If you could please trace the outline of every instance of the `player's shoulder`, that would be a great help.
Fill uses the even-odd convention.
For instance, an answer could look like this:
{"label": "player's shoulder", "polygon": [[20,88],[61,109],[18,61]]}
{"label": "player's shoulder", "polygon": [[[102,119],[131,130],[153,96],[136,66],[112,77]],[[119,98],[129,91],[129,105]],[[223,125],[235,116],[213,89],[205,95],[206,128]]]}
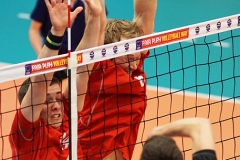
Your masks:
{"label": "player's shoulder", "polygon": [[217,160],[216,156],[216,152],[213,150],[209,150],[205,149],[207,150],[202,150],[198,151],[193,154],[193,160]]}
{"label": "player's shoulder", "polygon": [[84,7],[84,2],[81,0],[76,0],[75,4],[77,7],[80,6]]}

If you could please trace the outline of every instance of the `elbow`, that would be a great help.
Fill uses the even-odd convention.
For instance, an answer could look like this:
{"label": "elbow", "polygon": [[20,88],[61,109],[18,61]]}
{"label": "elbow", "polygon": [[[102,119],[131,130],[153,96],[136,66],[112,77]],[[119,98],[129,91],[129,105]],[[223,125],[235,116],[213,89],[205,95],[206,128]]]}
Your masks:
{"label": "elbow", "polygon": [[200,126],[201,124],[201,127],[205,128],[206,127],[211,127],[211,123],[209,119],[207,118],[198,118],[198,122]]}
{"label": "elbow", "polygon": [[189,136],[193,139],[197,138],[198,137],[207,130],[209,130],[207,131],[211,130],[211,125],[210,120],[206,118],[202,118],[196,117],[197,118],[188,119],[192,121],[190,126],[189,127],[191,128],[188,128]]}

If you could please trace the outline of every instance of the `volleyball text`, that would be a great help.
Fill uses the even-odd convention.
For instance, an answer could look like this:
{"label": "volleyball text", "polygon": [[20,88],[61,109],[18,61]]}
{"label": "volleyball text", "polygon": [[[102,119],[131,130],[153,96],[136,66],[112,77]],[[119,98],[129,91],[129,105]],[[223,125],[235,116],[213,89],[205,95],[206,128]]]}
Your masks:
{"label": "volleyball text", "polygon": [[170,32],[166,33],[152,36],[152,37],[142,39],[142,44],[141,48],[146,48],[156,46],[162,44],[171,42],[180,40],[185,39],[189,37],[189,28],[185,28],[187,29],[176,30],[178,31]]}

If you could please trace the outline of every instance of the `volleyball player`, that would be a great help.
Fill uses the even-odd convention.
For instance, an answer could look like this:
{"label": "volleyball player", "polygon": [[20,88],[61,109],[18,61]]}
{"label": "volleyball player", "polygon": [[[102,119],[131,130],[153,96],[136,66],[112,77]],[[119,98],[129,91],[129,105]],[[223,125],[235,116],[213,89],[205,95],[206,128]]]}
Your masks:
{"label": "volleyball player", "polygon": [[202,118],[184,118],[186,119],[181,119],[165,125],[156,127],[150,132],[149,138],[144,145],[141,157],[141,160],[184,160],[181,152],[177,146],[175,142],[171,137],[175,136],[188,137],[192,139],[192,144],[193,160],[216,160],[215,146],[212,128],[210,123],[208,119]]}
{"label": "volleyball player", "polygon": [[[116,160],[130,160],[132,156],[138,133],[138,129],[147,105],[146,88],[146,76],[142,68],[145,58],[149,55],[149,51],[137,52],[133,54],[95,63],[89,78],[88,89],[85,99],[83,109],[81,113],[81,124],[79,135],[84,156],[89,160]],[[153,32],[155,15],[157,4],[157,0],[134,0],[134,17],[133,21],[121,20],[108,20],[105,31],[105,44],[116,42],[149,34]]]}
{"label": "volleyball player", "polygon": [[[53,160],[57,159],[62,160],[66,160],[69,154],[69,135],[68,118],[64,110],[67,104],[63,94],[61,94],[61,86],[59,81],[53,77],[53,73],[49,73],[47,74],[34,76],[25,81],[19,92],[19,100],[22,108],[16,113],[12,126],[10,140],[12,151],[13,159],[22,159],[24,160],[29,159],[40,160],[38,159]],[[51,0],[51,5],[49,0],[45,0],[49,13],[51,21],[53,26],[50,31],[40,54],[38,58],[50,57],[51,56],[58,55],[58,51],[65,31],[68,23],[68,16],[67,11],[68,9],[67,0],[61,1]],[[98,37],[100,29],[100,16],[102,9],[101,10],[100,0],[85,0],[88,5],[87,22],[84,36],[78,48],[83,49],[89,47],[93,47],[98,45]],[[71,19],[72,21],[83,8],[76,8],[71,14]],[[82,156],[81,148],[78,144],[78,157]],[[83,78],[80,82],[85,83]],[[81,74],[78,75],[80,78]]]}

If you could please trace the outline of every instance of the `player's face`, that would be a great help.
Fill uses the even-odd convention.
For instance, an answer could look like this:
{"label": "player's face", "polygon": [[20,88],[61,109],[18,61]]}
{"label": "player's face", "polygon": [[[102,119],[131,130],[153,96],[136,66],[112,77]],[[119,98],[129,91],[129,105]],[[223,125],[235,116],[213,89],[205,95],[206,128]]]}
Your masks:
{"label": "player's face", "polygon": [[[119,65],[125,72],[131,76],[133,71],[136,70],[139,63],[141,57],[141,53],[139,52],[132,54],[119,57],[115,58],[115,64]],[[122,37],[121,40],[121,41],[124,40],[129,39],[127,38]]]}
{"label": "player's face", "polygon": [[46,99],[46,103],[43,108],[41,114],[41,118],[43,119],[50,125],[54,128],[58,129],[61,125],[64,114],[64,109],[62,101],[62,97],[61,90],[60,86],[58,84],[54,84],[48,87],[48,91]]}
{"label": "player's face", "polygon": [[131,76],[133,71],[136,70],[139,63],[139,61],[141,57],[141,53],[136,53],[128,55],[115,58],[115,64],[120,66],[125,72]]}

